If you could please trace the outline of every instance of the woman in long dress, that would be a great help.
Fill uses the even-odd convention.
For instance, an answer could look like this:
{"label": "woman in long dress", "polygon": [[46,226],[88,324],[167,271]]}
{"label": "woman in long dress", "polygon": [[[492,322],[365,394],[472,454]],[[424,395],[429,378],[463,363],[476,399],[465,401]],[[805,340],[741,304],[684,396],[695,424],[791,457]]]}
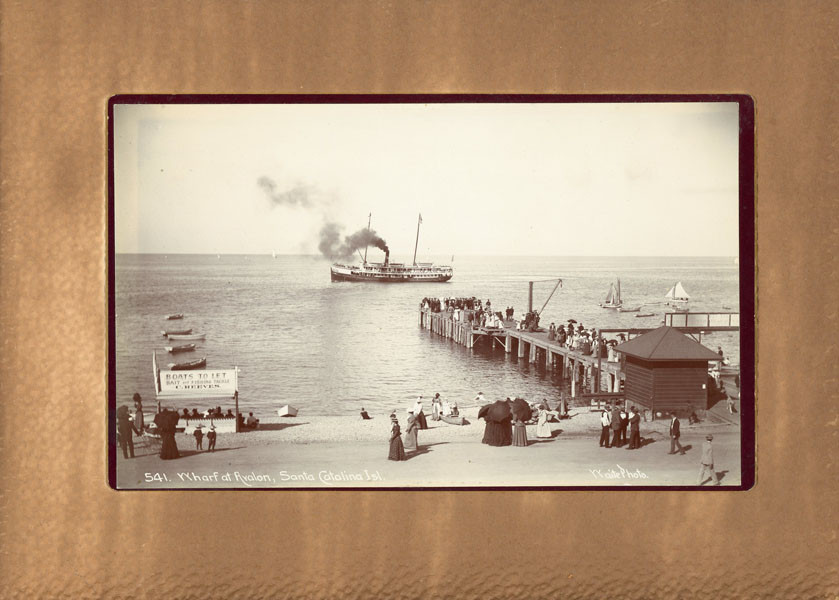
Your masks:
{"label": "woman in long dress", "polygon": [[422,396],[418,397],[418,398],[413,410],[414,415],[420,429],[428,429],[427,420],[423,410]]}
{"label": "woman in long dress", "polygon": [[525,424],[518,416],[514,416],[513,424],[512,441],[513,446],[525,447],[528,445]]}
{"label": "woman in long dress", "polygon": [[439,393],[437,393],[432,401],[432,420],[436,421],[440,421],[441,413],[442,401],[440,397]]}
{"label": "woman in long dress", "polygon": [[401,461],[406,460],[406,455],[401,436],[399,423],[395,415],[391,415],[392,428],[389,449],[388,460]]}
{"label": "woman in long dress", "polygon": [[409,411],[409,415],[407,419],[407,425],[405,435],[404,446],[405,450],[417,450],[418,444],[417,434],[418,428],[418,423],[412,411]]}
{"label": "woman in long dress", "polygon": [[162,443],[160,455],[160,458],[165,460],[181,458],[180,456],[175,439],[176,426],[179,419],[178,413],[167,408],[155,415],[154,422],[157,426],[160,433]]}
{"label": "woman in long dress", "polygon": [[540,404],[539,408],[536,431],[536,436],[539,438],[550,438],[552,434],[550,426],[548,423],[548,412],[544,404]]}

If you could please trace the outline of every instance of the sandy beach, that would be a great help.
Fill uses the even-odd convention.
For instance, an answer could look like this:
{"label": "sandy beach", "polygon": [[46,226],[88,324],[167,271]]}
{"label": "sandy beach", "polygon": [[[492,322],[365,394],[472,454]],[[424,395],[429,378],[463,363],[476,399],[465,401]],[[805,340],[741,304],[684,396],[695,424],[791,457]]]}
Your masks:
{"label": "sandy beach", "polygon": [[[491,447],[481,443],[485,422],[476,418],[478,407],[469,407],[460,411],[471,424],[459,426],[428,420],[429,428],[419,432],[419,451],[409,453],[407,462],[387,461],[390,428],[389,413],[373,414],[370,420],[346,416],[305,416],[263,419],[258,430],[241,433],[219,433],[215,452],[200,451],[196,451],[193,436],[181,433],[175,436],[182,458],[162,461],[151,446],[135,438],[135,459],[124,459],[118,450],[117,481],[120,489],[199,488],[261,488],[551,486],[696,486],[702,441],[707,433],[713,433],[716,469],[723,486],[740,485],[740,435],[738,426],[705,422],[692,426],[683,421],[681,442],[686,450],[685,456],[669,455],[668,420],[641,423],[642,448],[630,451],[623,448],[600,448],[598,442],[600,429],[597,412],[580,408],[569,410],[570,418],[551,423],[552,437],[541,439],[535,437],[535,424],[527,427],[529,447]],[[405,415],[398,415],[404,430]]]}

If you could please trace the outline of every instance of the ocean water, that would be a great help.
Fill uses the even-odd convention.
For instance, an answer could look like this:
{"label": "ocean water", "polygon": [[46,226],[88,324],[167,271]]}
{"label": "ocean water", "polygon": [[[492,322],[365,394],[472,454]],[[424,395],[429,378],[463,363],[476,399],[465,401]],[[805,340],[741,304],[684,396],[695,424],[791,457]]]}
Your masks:
{"label": "ocean water", "polygon": [[[372,284],[330,281],[328,260],[312,256],[230,255],[120,255],[115,256],[116,391],[118,404],[128,404],[137,391],[153,406],[152,352],[157,351],[159,365],[174,361],[165,351],[161,330],[187,328],[208,335],[194,353],[177,354],[179,361],[206,356],[211,369],[239,368],[240,409],[260,415],[276,414],[276,408],[289,403],[313,415],[356,415],[362,405],[373,413],[404,408],[420,394],[429,401],[436,392],[467,406],[480,390],[490,401],[518,394],[528,399],[558,399],[559,383],[555,376],[499,348],[478,347],[470,351],[418,327],[418,308],[423,297],[477,297],[491,300],[496,311],[513,305],[517,317],[526,311],[529,280],[564,279],[542,312],[541,324],[563,323],[572,318],[588,327],[658,327],[664,311],[663,296],[679,280],[692,298],[691,311],[739,311],[739,272],[732,258],[540,257],[435,257],[437,263],[453,264],[455,277],[448,283]],[[597,306],[618,276],[625,305],[645,304],[641,312],[654,312],[656,317],[636,318],[634,313],[620,313]],[[702,343],[715,350],[719,345],[736,365],[740,354],[739,332],[704,334]],[[534,308],[541,309],[554,287],[554,282],[540,281],[534,285]],[[167,402],[178,408],[205,408],[219,401]],[[184,320],[165,321],[165,314],[184,312]]]}

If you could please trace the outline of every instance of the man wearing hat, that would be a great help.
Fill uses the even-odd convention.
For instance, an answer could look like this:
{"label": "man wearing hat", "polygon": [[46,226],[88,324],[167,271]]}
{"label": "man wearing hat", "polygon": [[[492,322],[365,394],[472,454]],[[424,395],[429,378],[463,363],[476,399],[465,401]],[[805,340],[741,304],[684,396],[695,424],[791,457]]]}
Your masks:
{"label": "man wearing hat", "polygon": [[701,486],[706,479],[706,472],[710,472],[710,476],[715,485],[719,486],[720,482],[715,471],[714,465],[712,443],[713,435],[709,434],[706,437],[706,441],[703,443],[699,477],[697,485]]}
{"label": "man wearing hat", "polygon": [[671,413],[671,420],[669,433],[671,441],[671,448],[669,454],[676,454],[676,447],[678,447],[680,455],[684,455],[684,450],[679,441],[680,435],[680,422],[675,413]]}
{"label": "man wearing hat", "polygon": [[203,450],[203,434],[202,425],[199,423],[195,428],[193,435],[194,435],[196,442],[196,450]]}
{"label": "man wearing hat", "polygon": [[212,424],[207,434],[208,444],[208,451],[214,452],[216,441],[217,436],[215,431],[216,427]]}
{"label": "man wearing hat", "polygon": [[116,414],[117,418],[117,427],[119,440],[119,444],[123,453],[124,458],[134,458],[133,434],[140,435],[138,431],[131,420],[128,407],[124,405],[119,407]]}

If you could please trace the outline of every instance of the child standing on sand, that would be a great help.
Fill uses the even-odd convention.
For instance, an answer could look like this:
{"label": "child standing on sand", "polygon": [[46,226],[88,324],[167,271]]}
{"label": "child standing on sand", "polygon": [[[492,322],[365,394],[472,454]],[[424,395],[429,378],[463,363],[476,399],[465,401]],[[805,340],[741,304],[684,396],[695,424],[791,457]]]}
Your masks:
{"label": "child standing on sand", "polygon": [[198,424],[195,429],[193,434],[195,438],[196,442],[196,450],[202,450],[203,448],[202,444],[203,440],[203,436],[202,425]]}

